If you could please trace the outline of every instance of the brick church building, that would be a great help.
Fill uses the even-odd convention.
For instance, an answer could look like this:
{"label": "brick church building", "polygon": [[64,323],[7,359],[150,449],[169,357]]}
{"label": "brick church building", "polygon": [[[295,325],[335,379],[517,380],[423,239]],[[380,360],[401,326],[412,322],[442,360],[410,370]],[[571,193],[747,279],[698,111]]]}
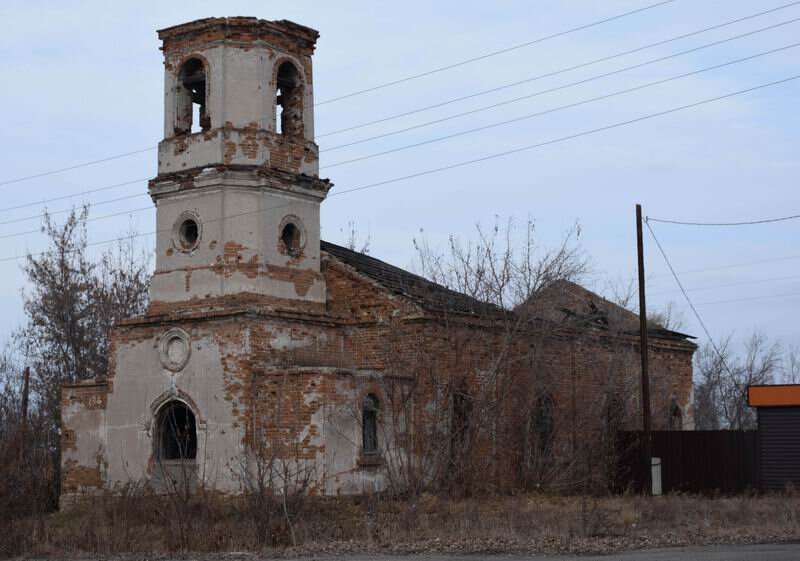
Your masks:
{"label": "brick church building", "polygon": [[[480,478],[496,488],[514,488],[542,475],[542,457],[559,458],[592,447],[610,427],[637,427],[640,421],[637,317],[569,281],[557,281],[513,311],[480,302],[379,260],[320,239],[320,206],[333,184],[318,177],[318,148],[315,144],[312,57],[318,32],[291,22],[238,17],[204,19],[160,30],[165,70],[165,126],[158,152],[158,174],[148,185],[157,213],[156,264],[147,314],[120,322],[111,334],[108,376],[62,387],[62,497],[67,500],[126,481],[150,481],[156,488],[186,477],[223,493],[243,493],[257,463],[266,461],[282,487],[302,478],[311,492],[333,495],[429,482],[448,477],[475,458]],[[653,326],[650,331],[651,390],[654,428],[692,428],[692,358],[695,346],[686,335]]]}

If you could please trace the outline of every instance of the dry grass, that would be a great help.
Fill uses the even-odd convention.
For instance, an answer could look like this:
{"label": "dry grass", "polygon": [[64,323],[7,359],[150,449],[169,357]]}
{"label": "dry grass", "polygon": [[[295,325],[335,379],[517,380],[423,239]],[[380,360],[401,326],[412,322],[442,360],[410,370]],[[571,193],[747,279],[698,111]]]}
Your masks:
{"label": "dry grass", "polygon": [[122,497],[107,495],[97,497],[68,511],[12,523],[0,541],[0,555],[73,556],[103,556],[126,553],[155,553],[184,550],[204,553],[263,550],[265,542],[272,554],[288,555],[312,552],[339,553],[355,551],[382,551],[404,552],[431,551],[584,552],[668,545],[778,541],[800,538],[800,495],[720,498],[713,499],[675,495],[650,499],[634,496],[593,498],[535,495],[484,498],[454,501],[426,495],[412,501],[387,500],[378,496],[313,500],[291,520],[291,533],[285,517],[275,516],[267,537],[261,534],[244,502],[229,499],[197,500],[182,511],[188,518],[190,540],[179,539],[173,511],[164,498],[140,493],[126,493]]}

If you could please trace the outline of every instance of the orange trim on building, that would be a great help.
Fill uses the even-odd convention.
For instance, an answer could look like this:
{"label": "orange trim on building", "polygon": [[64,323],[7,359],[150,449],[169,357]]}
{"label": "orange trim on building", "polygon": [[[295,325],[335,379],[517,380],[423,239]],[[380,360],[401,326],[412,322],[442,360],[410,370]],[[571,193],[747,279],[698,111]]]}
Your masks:
{"label": "orange trim on building", "polygon": [[748,386],[748,404],[752,407],[769,407],[792,406],[800,406],[800,384],[792,385]]}

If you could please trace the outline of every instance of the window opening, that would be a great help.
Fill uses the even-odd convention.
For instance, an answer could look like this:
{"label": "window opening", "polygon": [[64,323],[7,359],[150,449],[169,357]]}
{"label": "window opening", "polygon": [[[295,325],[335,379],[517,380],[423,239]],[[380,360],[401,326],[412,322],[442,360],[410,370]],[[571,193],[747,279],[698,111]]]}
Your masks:
{"label": "window opening", "polygon": [[669,415],[669,420],[668,424],[669,430],[678,430],[678,431],[683,429],[683,414],[681,408],[674,401],[671,405]]}
{"label": "window opening", "polygon": [[452,395],[451,435],[454,453],[460,451],[465,445],[469,428],[469,420],[472,408],[472,402],[470,397],[465,390],[456,390]]}
{"label": "window opening", "polygon": [[303,134],[303,87],[297,68],[290,62],[285,62],[278,68],[277,79],[276,122],[276,131],[280,134],[287,136],[297,136]]}
{"label": "window opening", "polygon": [[183,249],[191,249],[195,247],[199,238],[199,225],[194,219],[186,219],[181,224],[179,228],[179,237],[181,245]]}
{"label": "window opening", "polygon": [[372,394],[368,394],[364,399],[362,405],[362,449],[364,454],[378,454],[377,416],[379,403],[377,397]]}
{"label": "window opening", "polygon": [[208,130],[210,126],[210,120],[206,109],[206,75],[204,63],[198,59],[190,59],[184,63],[179,74],[178,112],[175,134],[193,133]]}
{"label": "window opening", "polygon": [[197,451],[197,437],[195,416],[187,405],[178,401],[173,401],[163,406],[157,417],[156,454],[158,460],[182,460],[195,459]]}
{"label": "window opening", "polygon": [[288,254],[293,257],[298,255],[300,253],[301,239],[301,231],[296,225],[290,222],[285,225],[281,233],[281,240]]}
{"label": "window opening", "polygon": [[532,412],[531,419],[530,435],[533,440],[533,449],[540,454],[545,454],[551,449],[554,432],[554,404],[551,395],[544,395],[537,399]]}

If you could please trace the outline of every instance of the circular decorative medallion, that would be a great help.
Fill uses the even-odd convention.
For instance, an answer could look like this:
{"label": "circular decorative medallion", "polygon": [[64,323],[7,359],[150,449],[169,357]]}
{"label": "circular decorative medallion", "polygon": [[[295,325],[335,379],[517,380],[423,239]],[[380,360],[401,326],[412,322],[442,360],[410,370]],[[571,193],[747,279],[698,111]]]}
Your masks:
{"label": "circular decorative medallion", "polygon": [[159,357],[162,364],[166,369],[175,372],[182,370],[187,363],[189,358],[191,349],[189,335],[183,330],[179,328],[173,328],[163,335],[159,342]]}

